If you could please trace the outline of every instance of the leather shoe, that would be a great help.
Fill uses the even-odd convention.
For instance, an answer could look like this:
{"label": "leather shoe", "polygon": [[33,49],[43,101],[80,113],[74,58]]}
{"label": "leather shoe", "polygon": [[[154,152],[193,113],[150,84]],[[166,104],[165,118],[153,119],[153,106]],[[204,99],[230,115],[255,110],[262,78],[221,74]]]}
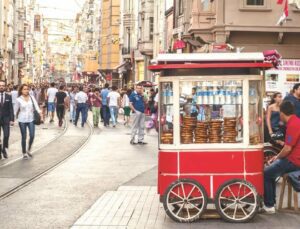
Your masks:
{"label": "leather shoe", "polygon": [[3,154],[3,156],[6,160],[8,158],[7,153],[4,149]]}

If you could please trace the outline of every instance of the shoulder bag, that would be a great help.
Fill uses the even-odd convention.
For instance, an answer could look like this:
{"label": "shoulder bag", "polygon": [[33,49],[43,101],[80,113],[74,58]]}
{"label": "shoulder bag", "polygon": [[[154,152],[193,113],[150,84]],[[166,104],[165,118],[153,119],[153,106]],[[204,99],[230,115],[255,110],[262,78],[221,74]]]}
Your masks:
{"label": "shoulder bag", "polygon": [[30,97],[32,102],[33,108],[34,120],[34,124],[36,125],[40,125],[41,123],[41,117],[35,106],[35,104],[31,96]]}

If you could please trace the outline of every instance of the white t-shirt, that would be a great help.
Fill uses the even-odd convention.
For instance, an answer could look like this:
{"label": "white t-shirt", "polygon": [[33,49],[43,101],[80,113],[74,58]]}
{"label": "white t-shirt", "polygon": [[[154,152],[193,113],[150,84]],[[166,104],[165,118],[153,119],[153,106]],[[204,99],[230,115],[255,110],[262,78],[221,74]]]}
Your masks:
{"label": "white t-shirt", "polygon": [[119,105],[118,102],[119,97],[120,99],[120,95],[119,93],[115,91],[110,91],[112,92],[109,92],[107,97],[109,98],[109,104],[110,108],[112,106],[117,106]]}
{"label": "white t-shirt", "polygon": [[48,103],[53,103],[55,100],[56,94],[58,91],[58,89],[51,87],[52,88],[48,88],[47,93],[48,99]]}
{"label": "white t-shirt", "polygon": [[82,91],[81,91],[77,93],[76,93],[75,97],[75,101],[77,101],[77,103],[86,103],[88,99],[88,97],[86,93]]}
{"label": "white t-shirt", "polygon": [[12,102],[14,105],[16,102],[17,97],[18,99],[18,91],[14,90],[11,92]]}

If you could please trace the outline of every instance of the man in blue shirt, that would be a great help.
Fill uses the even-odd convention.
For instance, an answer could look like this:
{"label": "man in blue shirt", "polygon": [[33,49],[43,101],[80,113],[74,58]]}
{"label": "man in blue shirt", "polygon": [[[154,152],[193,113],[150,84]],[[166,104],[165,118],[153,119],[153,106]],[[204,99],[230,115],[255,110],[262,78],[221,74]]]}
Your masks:
{"label": "man in blue shirt", "polygon": [[100,94],[102,101],[102,108],[103,116],[104,126],[109,126],[110,113],[107,101],[107,97],[110,91],[109,89],[109,85],[107,82],[104,87],[105,88],[101,90],[101,94]]}
{"label": "man in blue shirt", "polygon": [[[145,103],[143,93],[143,88],[141,85],[137,85],[135,91],[131,94],[129,98],[130,102],[130,106],[131,110],[135,113],[135,117],[133,121],[132,128],[131,139],[130,143],[133,144],[139,144],[143,145],[147,143],[144,142],[144,136],[145,120],[145,116],[144,112],[145,108]],[[138,136],[138,142],[135,141],[136,136]]]}
{"label": "man in blue shirt", "polygon": [[295,113],[300,119],[300,83],[296,83],[298,84],[295,84],[293,88],[293,92],[285,97],[284,100],[285,101],[289,101],[293,103],[295,107]]}

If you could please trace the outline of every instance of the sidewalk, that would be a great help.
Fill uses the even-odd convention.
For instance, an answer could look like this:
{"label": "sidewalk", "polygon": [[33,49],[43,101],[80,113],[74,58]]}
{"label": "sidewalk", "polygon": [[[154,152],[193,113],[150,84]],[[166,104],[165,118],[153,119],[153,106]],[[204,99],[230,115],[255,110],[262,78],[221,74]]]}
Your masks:
{"label": "sidewalk", "polygon": [[[58,126],[56,123],[57,122],[51,123],[47,120],[46,123],[38,126],[36,126],[36,130],[34,142],[32,150],[33,152],[42,147],[57,137],[64,131],[64,127],[60,128]],[[0,160],[0,167],[14,162],[17,160],[22,158],[21,139],[21,135],[19,127],[17,121],[14,126],[11,127],[10,138],[9,140],[8,159],[4,160]]]}
{"label": "sidewalk", "polygon": [[[130,129],[119,123],[116,128],[111,127],[107,128],[103,128],[103,123],[101,123],[99,128],[95,128],[91,137],[87,145],[74,155],[62,164],[44,176],[10,196],[2,200],[0,206],[0,228],[31,228],[70,228],[79,217],[100,197],[107,191],[113,190],[117,190],[119,186],[156,166],[157,162],[157,133],[146,136],[145,141],[149,143],[143,146],[139,145],[130,145]],[[75,134],[81,135],[81,127],[77,127]],[[91,120],[91,113],[89,113],[89,120]],[[57,148],[62,147],[59,144]]]}

